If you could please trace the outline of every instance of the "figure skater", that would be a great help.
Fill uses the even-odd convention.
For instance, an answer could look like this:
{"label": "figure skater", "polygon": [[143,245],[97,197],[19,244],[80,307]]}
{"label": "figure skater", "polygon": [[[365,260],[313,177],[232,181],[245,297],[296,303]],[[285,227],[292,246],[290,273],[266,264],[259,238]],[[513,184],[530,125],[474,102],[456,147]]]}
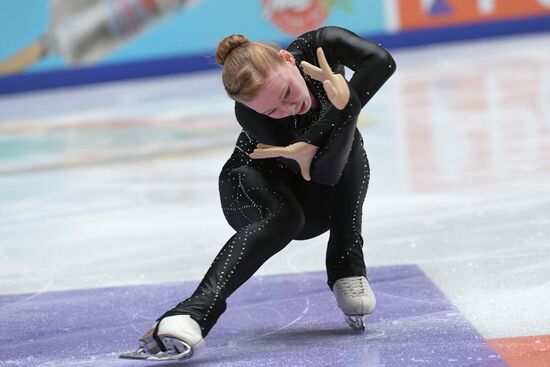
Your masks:
{"label": "figure skater", "polygon": [[[396,65],[390,54],[377,44],[340,27],[328,26],[302,34],[285,49],[280,50],[264,43],[252,42],[242,35],[230,35],[217,46],[216,60],[223,67],[222,78],[228,96],[235,101],[235,115],[243,129],[238,138],[233,153],[223,167],[219,177],[219,192],[224,215],[236,232],[221,249],[194,293],[161,316],[153,327],[141,340],[140,349],[120,357],[156,360],[183,359],[190,357],[204,346],[204,339],[226,308],[226,299],[257,271],[262,264],[294,240],[309,239],[330,231],[326,254],[327,283],[352,329],[365,331],[364,316],[374,311],[376,300],[367,280],[362,248],[362,208],[369,181],[369,166],[361,135],[356,127],[359,112],[395,71]],[[344,65],[355,72],[348,83],[344,76]]]}

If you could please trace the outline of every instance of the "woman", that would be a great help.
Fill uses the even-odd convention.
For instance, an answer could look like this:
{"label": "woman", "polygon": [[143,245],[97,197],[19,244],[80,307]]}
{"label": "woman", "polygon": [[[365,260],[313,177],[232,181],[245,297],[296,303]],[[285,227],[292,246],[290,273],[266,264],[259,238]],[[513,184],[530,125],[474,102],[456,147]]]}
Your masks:
{"label": "woman", "polygon": [[[364,331],[363,316],[372,312],[376,302],[367,280],[362,248],[363,240],[361,235],[362,207],[369,180],[369,167],[361,135],[355,126],[361,109],[395,71],[395,62],[389,53],[378,45],[340,27],[324,27],[301,35],[283,51],[261,43],[249,42],[244,36],[231,35],[219,44],[216,55],[218,63],[223,66],[222,80],[229,97],[235,100],[235,115],[243,128],[231,156],[224,166],[219,177],[220,198],[225,217],[236,232],[220,251],[194,294],[161,316],[151,331],[141,339],[142,345],[136,352],[123,355],[124,357],[148,359],[187,359],[204,345],[204,339],[226,308],[226,299],[259,269],[262,264],[292,241],[312,238],[330,230],[326,256],[327,282],[351,327]],[[344,65],[356,72],[348,83],[343,76]]]}

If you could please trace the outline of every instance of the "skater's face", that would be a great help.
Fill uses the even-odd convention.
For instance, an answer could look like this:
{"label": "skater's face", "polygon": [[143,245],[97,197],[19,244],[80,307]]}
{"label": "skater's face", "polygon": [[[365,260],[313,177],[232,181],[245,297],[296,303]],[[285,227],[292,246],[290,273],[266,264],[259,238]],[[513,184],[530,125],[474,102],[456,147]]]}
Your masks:
{"label": "skater's face", "polygon": [[294,115],[306,113],[311,107],[312,102],[310,93],[304,80],[295,64],[295,60],[291,53],[285,50],[281,50],[280,55],[284,62],[284,65],[279,65],[271,70],[255,98],[245,104],[257,112],[264,114],[275,119],[279,119]]}

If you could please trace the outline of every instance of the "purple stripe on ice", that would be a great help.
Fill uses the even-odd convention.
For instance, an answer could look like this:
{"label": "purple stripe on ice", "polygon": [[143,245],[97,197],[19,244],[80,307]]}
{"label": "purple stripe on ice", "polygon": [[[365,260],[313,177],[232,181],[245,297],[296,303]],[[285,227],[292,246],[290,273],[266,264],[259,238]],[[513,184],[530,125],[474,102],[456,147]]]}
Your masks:
{"label": "purple stripe on ice", "polygon": [[[181,365],[226,366],[439,366],[506,366],[482,338],[417,266],[392,266],[369,269],[369,277],[378,300],[377,311],[367,319],[367,334],[355,334],[346,324],[325,281],[325,274],[321,272],[254,277],[236,292],[228,301],[228,309],[206,339],[207,346],[202,353]],[[149,362],[119,360],[118,353],[136,348],[138,338],[150,327],[156,317],[191,293],[198,282],[108,288],[0,297],[0,366],[155,366]],[[158,363],[156,365],[174,365],[174,363]]]}

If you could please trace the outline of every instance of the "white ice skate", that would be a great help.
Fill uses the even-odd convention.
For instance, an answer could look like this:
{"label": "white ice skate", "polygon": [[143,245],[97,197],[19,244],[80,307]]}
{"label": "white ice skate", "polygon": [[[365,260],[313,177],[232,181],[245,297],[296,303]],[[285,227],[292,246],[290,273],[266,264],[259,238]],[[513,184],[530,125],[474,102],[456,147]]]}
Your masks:
{"label": "white ice skate", "polygon": [[365,325],[364,316],[373,312],[376,305],[376,298],[367,280],[364,276],[354,276],[339,279],[334,283],[333,290],[339,307],[345,315],[346,322],[354,330],[365,331]]}
{"label": "white ice skate", "polygon": [[199,324],[188,315],[177,315],[167,317],[156,323],[150,331],[140,339],[140,347],[134,352],[121,353],[120,358],[154,361],[180,360],[190,358],[198,352],[204,345],[204,341]]}

